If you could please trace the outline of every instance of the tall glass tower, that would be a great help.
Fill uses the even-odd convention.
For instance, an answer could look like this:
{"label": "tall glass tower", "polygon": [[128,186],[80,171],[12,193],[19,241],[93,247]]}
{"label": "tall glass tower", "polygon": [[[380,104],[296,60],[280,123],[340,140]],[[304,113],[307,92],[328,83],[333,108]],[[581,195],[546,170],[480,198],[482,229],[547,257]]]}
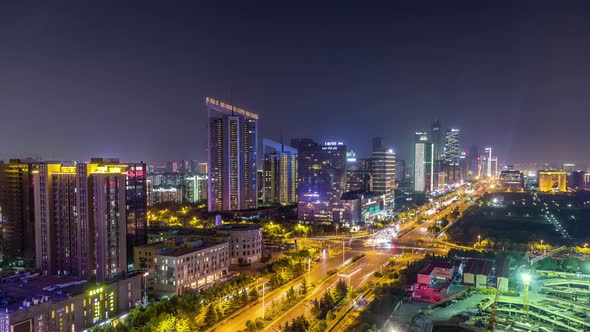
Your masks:
{"label": "tall glass tower", "polygon": [[206,97],[206,103],[209,119],[208,166],[208,208],[209,212],[252,209],[256,208],[258,203],[257,192],[257,173],[256,169],[257,155],[257,127],[258,115],[235,106],[212,98]]}

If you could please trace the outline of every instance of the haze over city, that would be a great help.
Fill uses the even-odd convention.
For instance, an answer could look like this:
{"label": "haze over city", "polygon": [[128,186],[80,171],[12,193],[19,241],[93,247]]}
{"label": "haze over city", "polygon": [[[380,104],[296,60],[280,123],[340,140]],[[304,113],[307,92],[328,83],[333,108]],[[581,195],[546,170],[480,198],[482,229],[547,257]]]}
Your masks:
{"label": "haze over city", "polygon": [[[82,160],[101,155],[156,162],[178,159],[205,159],[206,130],[203,97],[214,96],[261,114],[260,129],[262,136],[279,139],[281,129],[286,137],[316,137],[322,141],[339,140],[362,154],[370,153],[370,143],[365,136],[382,135],[403,159],[409,159],[413,132],[440,118],[445,126],[461,128],[466,141],[480,146],[495,145],[501,160],[515,162],[545,161],[586,163],[590,148],[584,141],[585,125],[590,119],[590,101],[585,91],[590,76],[588,39],[590,27],[588,2],[576,1],[561,4],[557,11],[554,2],[523,2],[497,1],[485,4],[466,1],[362,4],[352,2],[279,4],[271,2],[252,8],[243,3],[228,4],[179,2],[172,6],[150,1],[125,3],[105,1],[98,3],[5,3],[1,5],[0,107],[5,125],[0,134],[0,158],[23,157]],[[118,142],[131,139],[136,144],[122,145]],[[104,123],[105,117],[118,119]]]}

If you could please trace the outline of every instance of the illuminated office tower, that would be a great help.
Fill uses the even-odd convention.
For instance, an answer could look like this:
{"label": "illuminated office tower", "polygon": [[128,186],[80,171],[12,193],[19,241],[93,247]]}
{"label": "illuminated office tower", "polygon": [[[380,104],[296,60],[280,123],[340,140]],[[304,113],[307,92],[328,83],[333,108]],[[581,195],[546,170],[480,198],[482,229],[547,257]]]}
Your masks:
{"label": "illuminated office tower", "polygon": [[207,97],[205,102],[209,117],[208,168],[208,208],[209,212],[236,210],[253,209],[257,207],[258,200],[257,193],[257,127],[258,115],[237,107],[215,99]]}
{"label": "illuminated office tower", "polygon": [[38,170],[33,173],[36,185],[34,189],[36,229],[35,235],[37,268],[45,275],[71,276],[98,281],[110,280],[127,272],[127,258],[126,185],[128,168],[138,168],[137,164],[130,167],[115,160],[99,159],[101,162],[81,163],[74,165],[50,164],[40,164]]}
{"label": "illuminated office tower", "polygon": [[34,240],[35,239],[34,216],[33,179],[32,172],[37,167],[37,162],[33,160],[24,160],[14,159],[5,164],[0,163],[0,209],[2,212],[0,223],[2,232],[2,243],[1,247],[2,251],[2,260],[7,260],[12,261],[21,259],[27,262],[33,262],[35,253]]}
{"label": "illuminated office tower", "polygon": [[372,191],[386,195],[386,208],[391,209],[393,208],[395,185],[396,159],[395,152],[391,149],[387,149],[383,144],[381,138],[373,138],[373,146],[372,157],[370,161],[372,178],[373,182]]}
{"label": "illuminated office tower", "polygon": [[488,148],[484,148],[484,153],[481,159],[482,177],[492,177],[492,148],[490,147],[486,147]]}
{"label": "illuminated office tower", "polygon": [[434,155],[434,146],[429,142],[426,134],[420,135],[419,141],[415,143],[414,156],[414,191],[419,192],[429,192],[434,190],[434,174],[435,176],[433,159]]}
{"label": "illuminated office tower", "polygon": [[434,161],[443,160],[445,159],[444,140],[443,133],[443,129],[439,120],[435,120],[432,124],[429,135],[430,141],[433,146],[434,154]]}
{"label": "illuminated office tower", "polygon": [[265,138],[263,141],[264,160],[263,164],[264,200],[264,204],[291,204],[297,202],[297,150],[289,146]]}
{"label": "illuminated office tower", "polygon": [[371,169],[371,158],[357,158],[355,151],[347,151],[347,168],[346,190],[347,192],[352,191],[368,192],[372,191],[373,185],[373,179]]}
{"label": "illuminated office tower", "polygon": [[460,182],[459,162],[460,152],[459,145],[460,133],[459,129],[448,129],[446,132],[446,139],[444,151],[445,158],[445,162],[444,169],[447,176],[447,183],[456,183]]}
{"label": "illuminated office tower", "polygon": [[306,221],[338,223],[344,218],[344,213],[340,203],[340,199],[346,188],[346,146],[339,142],[329,142],[322,145],[308,139],[294,139],[291,145],[298,150],[298,219]]}

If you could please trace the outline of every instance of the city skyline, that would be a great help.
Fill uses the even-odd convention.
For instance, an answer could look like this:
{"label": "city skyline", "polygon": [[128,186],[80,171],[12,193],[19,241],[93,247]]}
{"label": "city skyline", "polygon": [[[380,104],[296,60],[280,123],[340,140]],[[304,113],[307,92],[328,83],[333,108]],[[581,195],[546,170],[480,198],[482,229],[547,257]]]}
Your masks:
{"label": "city skyline", "polygon": [[[583,16],[589,5],[578,1],[555,12],[552,5],[497,2],[493,6],[449,4],[374,6],[359,8],[351,4],[338,7],[304,4],[297,8],[244,9],[240,7],[202,8],[188,2],[172,9],[144,2],[141,7],[103,5],[94,7],[83,5],[53,9],[46,3],[30,9],[19,4],[2,4],[3,30],[11,33],[0,35],[5,50],[0,66],[0,105],[7,125],[0,134],[0,159],[38,157],[48,160],[86,160],[95,155],[156,163],[176,159],[206,160],[206,117],[201,100],[208,95],[249,108],[262,116],[260,137],[278,138],[282,130],[285,137],[311,137],[319,141],[341,141],[361,155],[370,155],[370,144],[364,137],[382,136],[401,159],[409,159],[413,151],[411,136],[415,130],[428,128],[430,122],[440,118],[443,126],[461,129],[463,141],[480,146],[494,145],[500,159],[515,162],[547,161],[586,164],[590,149],[582,140],[590,102],[582,88],[587,85],[588,67],[584,62],[590,50],[582,46],[590,33],[590,23]],[[100,122],[104,117],[116,118],[108,132],[87,124]],[[128,133],[138,140],[132,147],[116,143]],[[23,128],[38,133],[16,139]],[[554,22],[551,29],[537,23],[545,21]],[[52,123],[51,140],[41,139],[49,134],[48,123]]]}

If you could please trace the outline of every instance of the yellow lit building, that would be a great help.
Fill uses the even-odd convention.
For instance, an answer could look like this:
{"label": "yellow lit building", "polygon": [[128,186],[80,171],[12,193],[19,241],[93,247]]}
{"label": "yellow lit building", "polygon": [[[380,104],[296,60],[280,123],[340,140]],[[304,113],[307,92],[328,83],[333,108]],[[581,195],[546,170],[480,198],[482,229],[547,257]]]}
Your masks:
{"label": "yellow lit building", "polygon": [[552,171],[540,170],[538,173],[538,187],[540,192],[566,192],[566,171]]}

